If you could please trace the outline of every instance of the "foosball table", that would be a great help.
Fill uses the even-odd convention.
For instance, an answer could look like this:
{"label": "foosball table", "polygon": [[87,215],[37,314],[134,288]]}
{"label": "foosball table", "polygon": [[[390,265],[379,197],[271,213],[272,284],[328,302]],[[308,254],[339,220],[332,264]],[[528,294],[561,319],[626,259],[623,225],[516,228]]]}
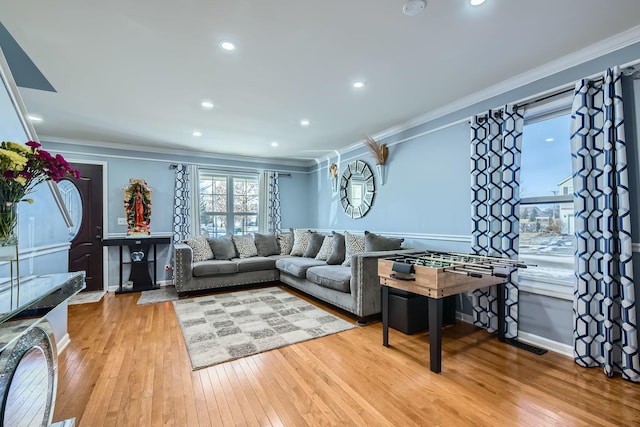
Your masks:
{"label": "foosball table", "polygon": [[498,338],[503,342],[505,335],[505,324],[504,311],[505,299],[504,284],[510,273],[518,268],[523,268],[527,266],[516,260],[484,256],[454,253],[426,251],[387,258],[378,260],[378,273],[382,290],[383,345],[388,348],[389,308],[389,288],[399,289],[428,297],[428,304],[430,352],[430,371],[437,373],[441,372],[442,320],[442,298],[453,295],[495,285],[498,285]]}

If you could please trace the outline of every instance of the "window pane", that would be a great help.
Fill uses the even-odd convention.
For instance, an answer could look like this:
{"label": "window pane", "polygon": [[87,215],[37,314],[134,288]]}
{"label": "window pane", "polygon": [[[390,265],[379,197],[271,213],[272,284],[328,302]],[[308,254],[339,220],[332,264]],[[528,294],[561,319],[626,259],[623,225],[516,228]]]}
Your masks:
{"label": "window pane", "polygon": [[258,227],[257,215],[234,215],[234,234],[246,234],[255,232],[259,232]]}
{"label": "window pane", "polygon": [[568,114],[539,122],[525,125],[523,131],[520,184],[520,198],[537,197],[546,197],[556,195],[572,195],[572,185],[571,180],[572,172],[570,142],[570,115]]}
{"label": "window pane", "polygon": [[244,234],[258,231],[259,199],[259,191],[258,178],[254,176],[238,176],[222,174],[204,170],[199,172],[199,209],[200,231],[211,237],[216,237],[228,234]]}

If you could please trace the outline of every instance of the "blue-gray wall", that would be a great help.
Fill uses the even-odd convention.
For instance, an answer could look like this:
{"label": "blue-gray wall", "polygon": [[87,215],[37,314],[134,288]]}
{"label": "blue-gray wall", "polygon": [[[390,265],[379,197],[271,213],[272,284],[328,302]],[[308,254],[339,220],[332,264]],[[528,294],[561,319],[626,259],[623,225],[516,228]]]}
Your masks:
{"label": "blue-gray wall", "polygon": [[[352,220],[342,213],[336,193],[332,193],[328,176],[327,165],[332,162],[340,163],[340,174],[349,162],[359,159],[366,161],[373,167],[375,163],[367,149],[360,148],[326,160],[316,167],[312,177],[314,212],[312,226],[322,230],[367,230],[406,237],[404,246],[423,249],[470,251],[471,214],[469,143],[470,131],[467,119],[476,114],[559,87],[600,72],[610,67],[640,60],[640,43],[639,43],[486,100],[381,140],[389,145],[387,180],[383,186],[377,185],[373,207],[363,219]],[[521,292],[520,301],[520,331],[559,344],[561,351],[566,351],[572,343],[572,300]],[[640,163],[640,130],[640,80],[624,79],[625,112],[631,192],[633,239],[636,244],[640,243],[640,199],[634,190],[640,186],[640,178],[637,168]],[[468,296],[464,295],[458,301],[458,309],[467,314],[471,313]],[[634,268],[640,277],[640,253],[634,251]],[[636,282],[636,295],[640,295],[640,286]]]}
{"label": "blue-gray wall", "polygon": [[[130,178],[144,179],[151,188],[152,210],[150,228],[152,235],[172,235],[173,209],[174,171],[168,167],[173,163],[186,163],[229,171],[246,171],[277,170],[291,175],[280,177],[280,184],[283,228],[295,228],[308,226],[311,212],[308,200],[309,175],[308,166],[304,163],[292,164],[288,162],[282,163],[261,159],[224,158],[196,153],[154,153],[116,148],[95,147],[90,145],[70,144],[43,141],[43,146],[50,151],[64,155],[67,160],[79,163],[96,163],[103,164],[103,172],[106,178],[106,200],[107,206],[104,221],[105,237],[123,237],[126,233],[126,226],[117,224],[117,219],[125,216],[123,202],[123,190],[128,184]],[[109,246],[107,255],[108,287],[118,286],[119,278],[119,248]],[[171,263],[168,246],[158,246],[157,276],[160,281],[169,278],[163,267]],[[128,265],[123,272],[124,281],[128,276]]]}

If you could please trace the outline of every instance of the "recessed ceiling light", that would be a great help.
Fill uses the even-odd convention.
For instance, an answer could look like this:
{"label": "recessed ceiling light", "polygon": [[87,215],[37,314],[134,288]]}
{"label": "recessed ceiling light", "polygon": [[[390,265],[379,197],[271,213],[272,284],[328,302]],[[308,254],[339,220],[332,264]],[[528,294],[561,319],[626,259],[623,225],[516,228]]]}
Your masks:
{"label": "recessed ceiling light", "polygon": [[205,100],[201,102],[201,107],[205,109],[212,109],[214,106],[213,102]]}
{"label": "recessed ceiling light", "polygon": [[276,147],[278,146],[278,142],[274,141],[270,143],[271,147]]}
{"label": "recessed ceiling light", "polygon": [[549,137],[551,138],[546,138],[545,141],[548,142],[553,142],[554,140],[554,138],[553,138]]}
{"label": "recessed ceiling light", "polygon": [[470,4],[473,6],[478,6],[484,3],[486,1],[484,0],[470,0]]}
{"label": "recessed ceiling light", "polygon": [[227,51],[232,51],[236,49],[236,45],[232,42],[227,40],[219,42],[219,45],[221,48]]}
{"label": "recessed ceiling light", "polygon": [[43,120],[42,117],[41,117],[34,115],[28,115],[29,119],[34,122],[41,122]]}
{"label": "recessed ceiling light", "polygon": [[353,83],[353,87],[357,89],[358,89],[362,88],[366,86],[366,83],[362,81],[357,81]]}
{"label": "recessed ceiling light", "polygon": [[200,131],[196,130],[195,129],[192,133],[192,134],[194,137],[198,137],[202,136],[202,133]]}
{"label": "recessed ceiling light", "polygon": [[427,4],[426,0],[408,0],[403,7],[403,13],[410,16],[414,16],[422,12],[425,8]]}
{"label": "recessed ceiling light", "polygon": [[310,125],[310,121],[307,119],[302,119],[301,121],[300,119],[300,124],[302,127],[306,127]]}

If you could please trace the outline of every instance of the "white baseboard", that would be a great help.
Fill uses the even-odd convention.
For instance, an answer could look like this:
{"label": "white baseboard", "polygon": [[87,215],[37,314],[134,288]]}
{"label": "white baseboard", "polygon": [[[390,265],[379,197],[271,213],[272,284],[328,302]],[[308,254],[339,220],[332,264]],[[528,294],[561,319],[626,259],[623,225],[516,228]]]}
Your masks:
{"label": "white baseboard", "polygon": [[56,343],[57,351],[57,355],[60,356],[60,355],[68,345],[71,341],[68,333],[67,333]]}
{"label": "white baseboard", "polygon": [[[550,340],[546,338],[522,331],[518,331],[518,340],[523,342],[529,344],[573,358],[573,347],[565,344]],[[473,318],[471,315],[459,312],[456,312],[456,318],[466,323],[473,324]]]}

